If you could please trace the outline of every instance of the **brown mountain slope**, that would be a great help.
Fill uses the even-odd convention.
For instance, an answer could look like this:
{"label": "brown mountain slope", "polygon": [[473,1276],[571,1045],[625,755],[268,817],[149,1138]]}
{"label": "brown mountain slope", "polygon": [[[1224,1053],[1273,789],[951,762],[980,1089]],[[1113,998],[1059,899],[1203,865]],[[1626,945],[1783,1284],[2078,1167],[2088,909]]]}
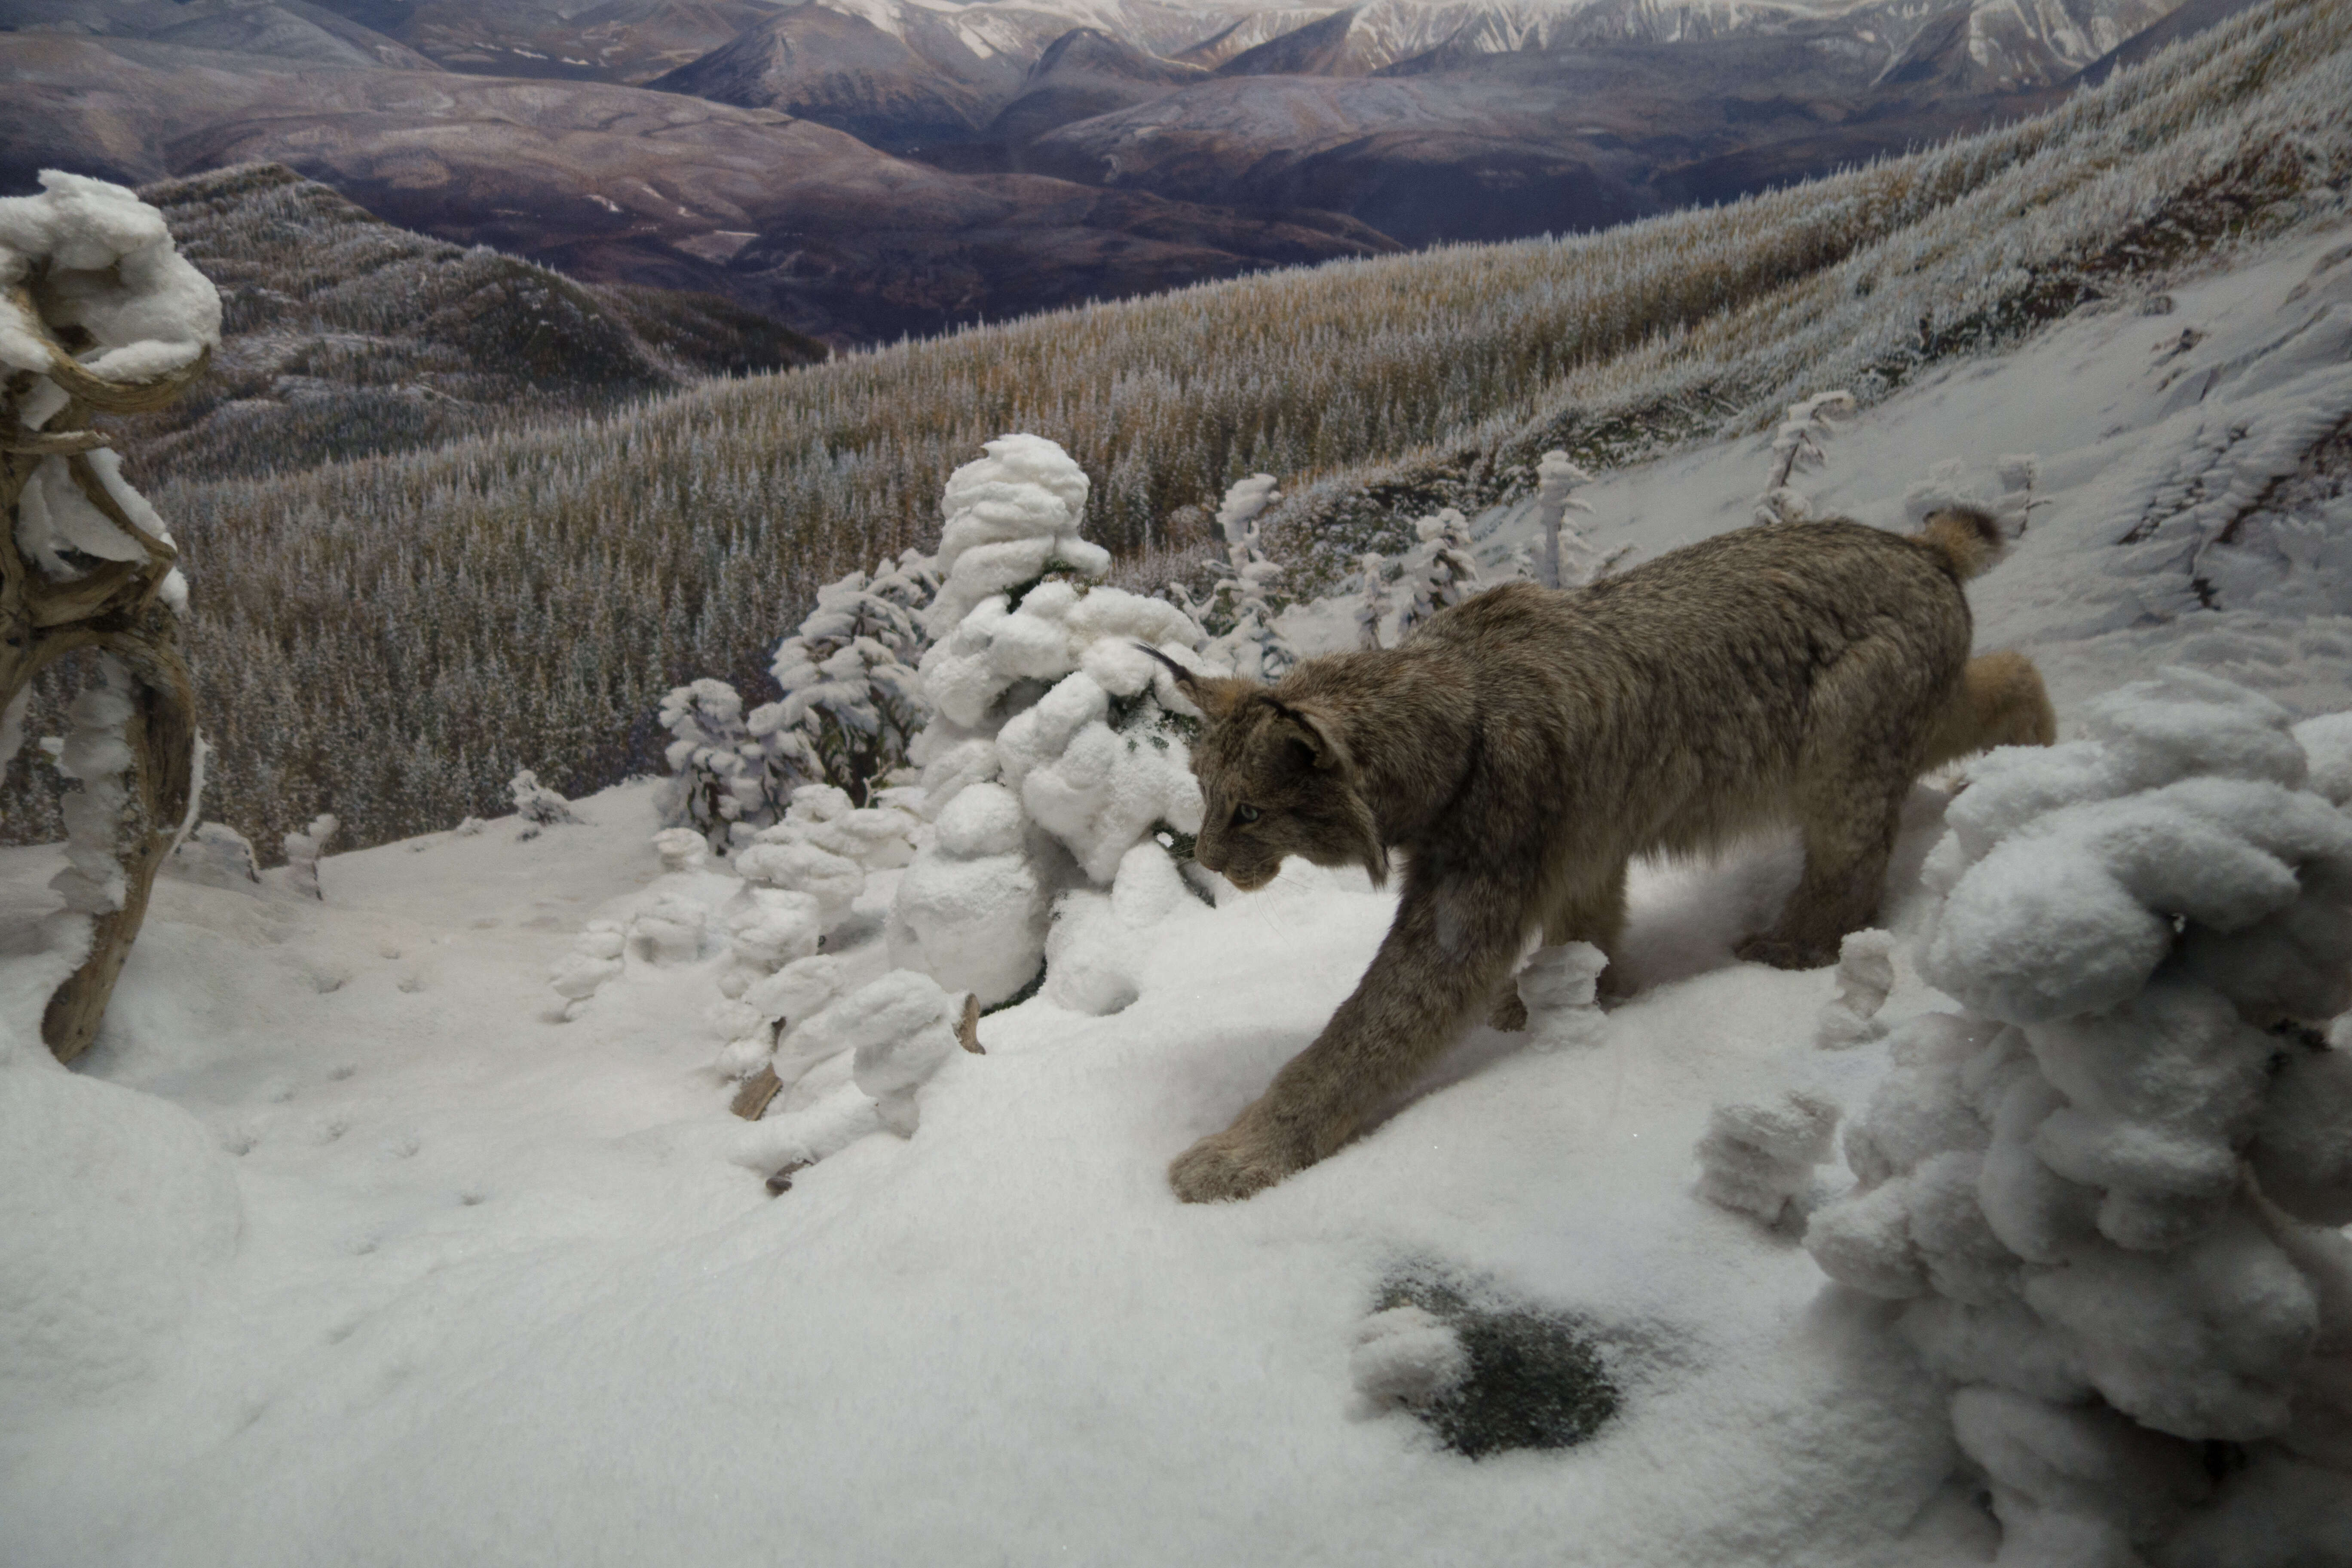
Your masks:
{"label": "brown mountain slope", "polygon": [[1276,218],[1031,175],[958,175],[887,156],[841,132],[774,112],[605,84],[382,71],[288,70],[279,63],[120,40],[0,34],[0,192],[26,189],[39,167],[60,166],[135,183],[250,162],[277,161],[325,183],[394,223],[459,243],[481,243],[555,267],[578,279],[719,292],[836,345],[930,331],[1094,298],[1122,298],[1280,265],[1394,251],[1395,242],[1351,219],[1306,212]]}

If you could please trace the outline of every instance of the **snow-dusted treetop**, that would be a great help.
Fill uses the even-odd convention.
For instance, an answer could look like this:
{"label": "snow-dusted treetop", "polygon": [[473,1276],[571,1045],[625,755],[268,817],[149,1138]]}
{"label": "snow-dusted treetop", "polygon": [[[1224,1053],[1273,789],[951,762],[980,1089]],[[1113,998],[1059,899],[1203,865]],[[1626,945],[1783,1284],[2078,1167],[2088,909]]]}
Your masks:
{"label": "snow-dusted treetop", "polygon": [[1276,479],[1271,474],[1258,473],[1235,482],[1223,496],[1215,519],[1229,547],[1255,546],[1256,531],[1251,526],[1258,515],[1279,496]]}
{"label": "snow-dusted treetop", "polygon": [[112,382],[143,382],[186,367],[220,341],[221,306],[215,289],[176,251],[161,214],[122,185],[52,170],[40,174],[41,195],[0,199],[0,365],[47,374],[55,366],[49,342],[15,294],[38,274],[47,313],[56,324],[80,326],[97,344],[81,357],[82,367]]}
{"label": "snow-dusted treetop", "polygon": [[987,456],[955,469],[941,498],[946,518],[936,560],[943,583],[926,617],[934,637],[944,637],[982,600],[1042,576],[1051,566],[1061,565],[1082,576],[1097,577],[1110,566],[1109,551],[1080,537],[1079,531],[1090,486],[1084,470],[1055,444],[1039,436],[1014,433],[985,443]]}

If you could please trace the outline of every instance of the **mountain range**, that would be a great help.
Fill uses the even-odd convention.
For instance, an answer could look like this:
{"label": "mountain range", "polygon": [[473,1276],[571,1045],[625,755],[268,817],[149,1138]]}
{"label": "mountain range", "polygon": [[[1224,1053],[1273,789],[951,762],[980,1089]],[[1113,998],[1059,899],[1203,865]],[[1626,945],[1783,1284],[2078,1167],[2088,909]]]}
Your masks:
{"label": "mountain range", "polygon": [[1244,272],[1439,243],[1587,230],[1679,205],[1732,198],[2042,109],[2143,37],[2194,31],[2248,0],[1374,0],[1343,8],[1113,0],[0,0],[0,190],[21,190],[46,165],[144,183],[261,159],[285,163],[399,224],[462,244],[487,243],[589,280],[718,292],[838,347]]}

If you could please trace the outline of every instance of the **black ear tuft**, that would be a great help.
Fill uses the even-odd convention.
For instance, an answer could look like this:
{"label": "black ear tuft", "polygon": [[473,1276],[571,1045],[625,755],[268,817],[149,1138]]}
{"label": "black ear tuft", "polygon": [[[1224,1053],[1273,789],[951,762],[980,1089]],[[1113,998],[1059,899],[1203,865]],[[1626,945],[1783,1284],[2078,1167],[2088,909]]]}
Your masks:
{"label": "black ear tuft", "polygon": [[1189,669],[1160,649],[1135,639],[1131,645],[1167,668],[1180,692],[1213,722],[1229,716],[1253,689],[1252,684],[1223,677],[1202,675]]}

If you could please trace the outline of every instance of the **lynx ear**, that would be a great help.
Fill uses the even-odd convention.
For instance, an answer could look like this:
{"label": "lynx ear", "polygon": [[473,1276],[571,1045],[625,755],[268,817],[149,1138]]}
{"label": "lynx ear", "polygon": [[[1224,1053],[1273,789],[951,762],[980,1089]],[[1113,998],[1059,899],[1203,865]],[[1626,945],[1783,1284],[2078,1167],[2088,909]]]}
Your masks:
{"label": "lynx ear", "polygon": [[1276,702],[1276,709],[1296,732],[1296,738],[1306,747],[1317,769],[1333,773],[1344,778],[1352,778],[1354,770],[1352,755],[1340,735],[1335,718],[1316,706]]}
{"label": "lynx ear", "polygon": [[1213,723],[1229,717],[1255,689],[1254,684],[1234,679],[1196,674],[1159,649],[1138,641],[1131,645],[1166,667],[1181,692]]}

